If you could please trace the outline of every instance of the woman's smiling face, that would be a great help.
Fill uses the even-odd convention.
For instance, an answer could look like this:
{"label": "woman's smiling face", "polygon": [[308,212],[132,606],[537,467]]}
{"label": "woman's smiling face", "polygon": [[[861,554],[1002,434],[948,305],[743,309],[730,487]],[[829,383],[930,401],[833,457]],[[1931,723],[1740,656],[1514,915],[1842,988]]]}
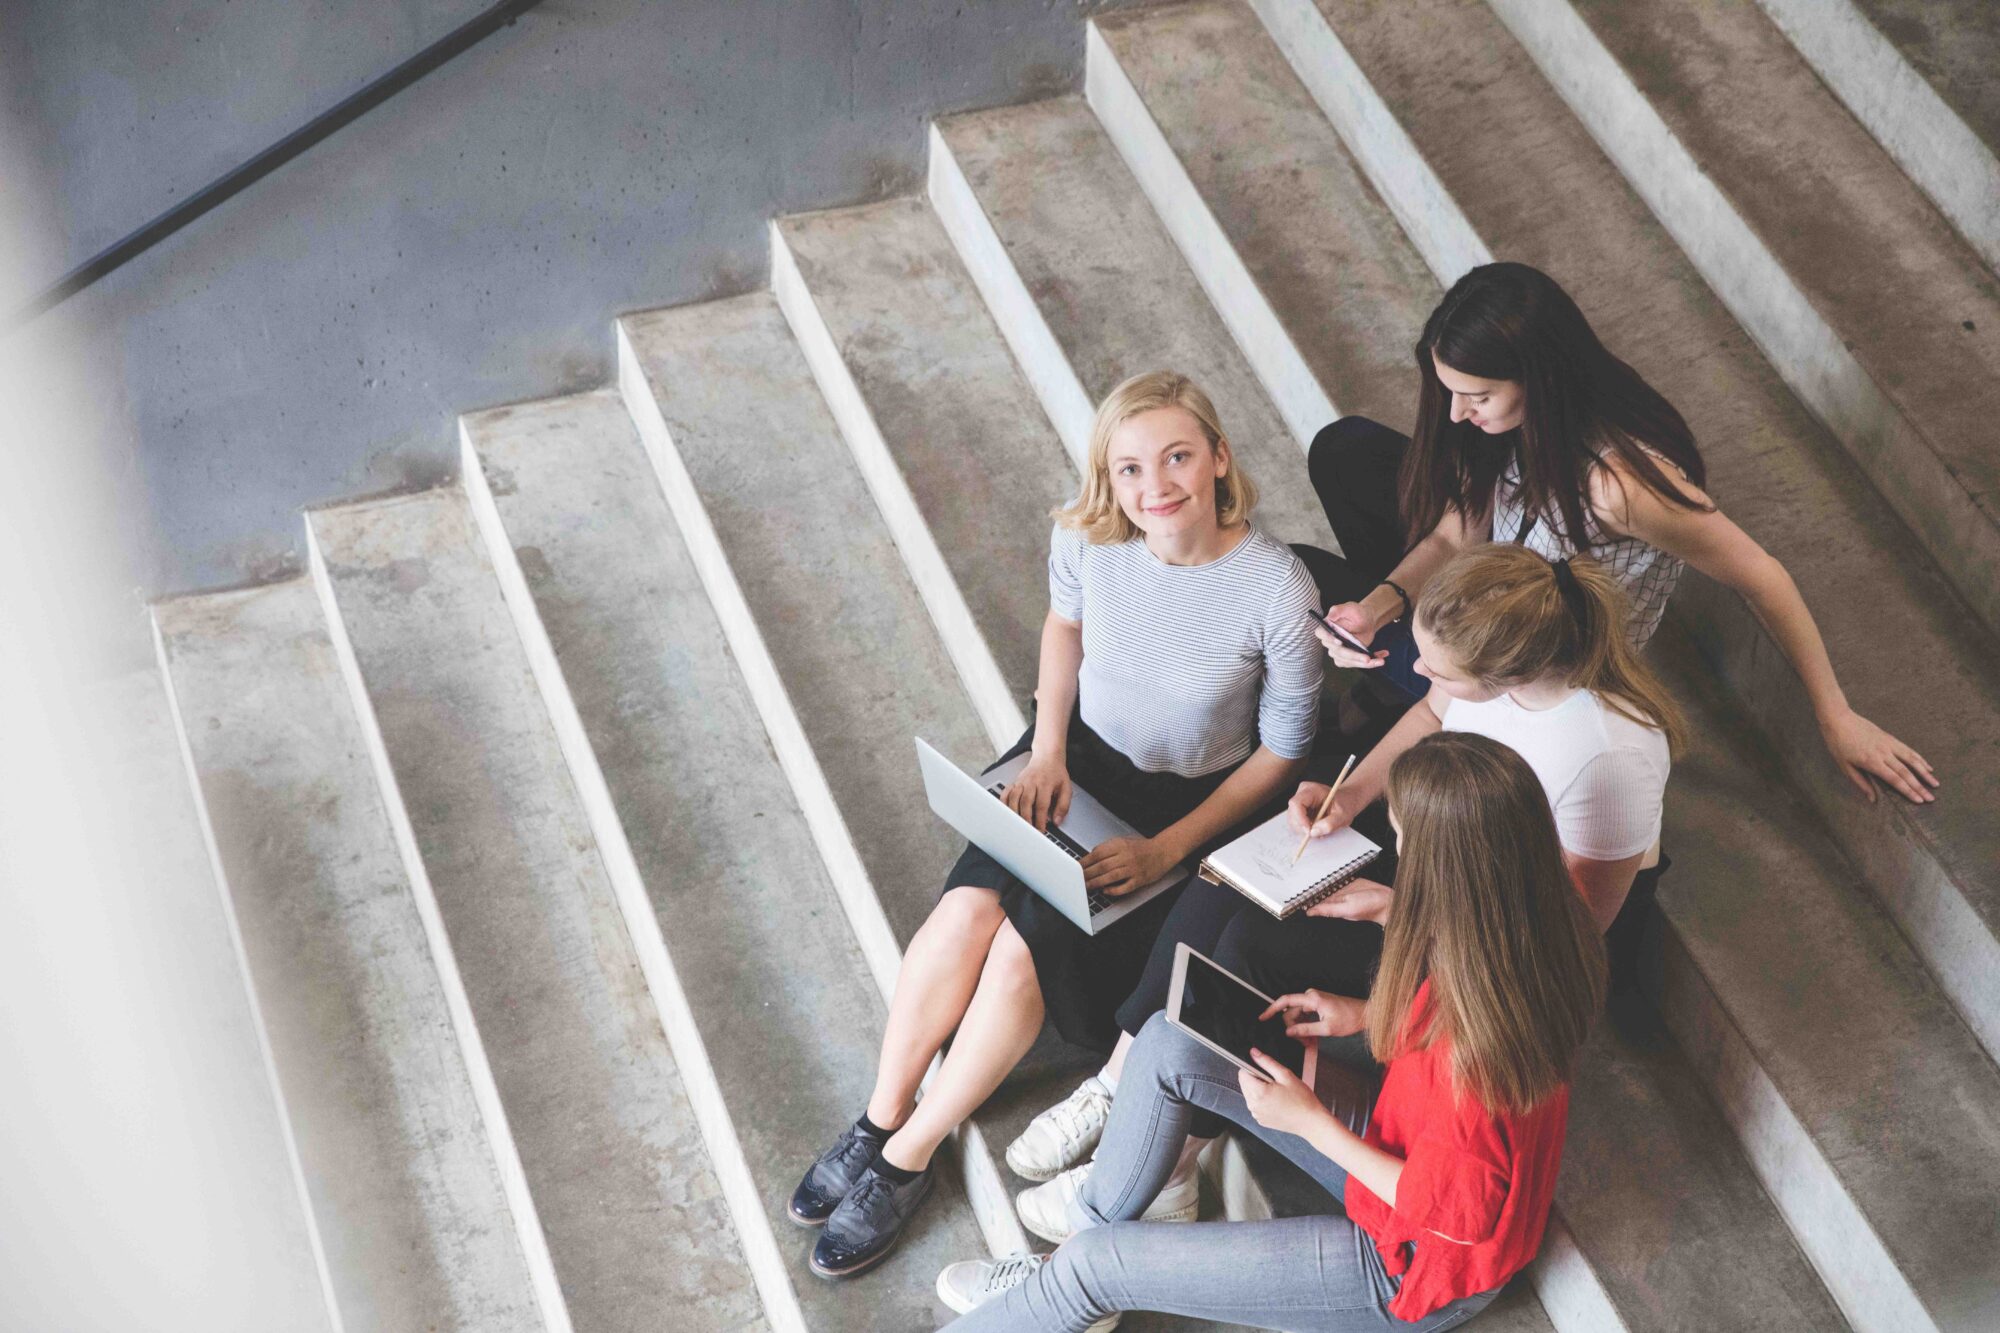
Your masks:
{"label": "woman's smiling face", "polygon": [[1230,463],[1227,444],[1212,445],[1195,416],[1178,406],[1140,412],[1119,425],[1110,437],[1106,461],[1114,497],[1127,518],[1148,537],[1173,538],[1212,528],[1216,522],[1216,482],[1226,474]]}
{"label": "woman's smiling face", "polygon": [[1433,353],[1432,361],[1437,377],[1450,396],[1450,420],[1455,423],[1466,420],[1487,434],[1501,434],[1519,427],[1525,415],[1525,388],[1519,381],[1486,379],[1465,374],[1448,366]]}

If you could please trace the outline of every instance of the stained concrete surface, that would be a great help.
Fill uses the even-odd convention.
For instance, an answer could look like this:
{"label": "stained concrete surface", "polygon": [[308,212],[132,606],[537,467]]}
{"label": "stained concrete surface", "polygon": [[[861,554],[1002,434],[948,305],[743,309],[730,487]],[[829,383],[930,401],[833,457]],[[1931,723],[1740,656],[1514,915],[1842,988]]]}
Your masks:
{"label": "stained concrete surface", "polygon": [[1987,0],[1853,0],[1856,6],[1992,151],[2000,152],[2000,81],[1993,72],[2000,63],[2000,7]]}
{"label": "stained concrete surface", "polygon": [[1821,1256],[1879,1244],[1941,1330],[1991,1330],[2000,1314],[2000,1073],[1853,867],[1834,852],[1798,797],[1770,779],[1766,758],[1741,741],[1740,713],[1718,701],[1705,669],[1675,635],[1651,654],[1688,706],[1696,741],[1677,763],[1662,836],[1676,863],[1660,888],[1661,911],[1714,1001],[1675,1002],[1693,988],[1671,983],[1665,1007],[1675,1034],[1725,1106],[1750,1100],[1720,1063],[1738,1039],[1796,1119],[1745,1116],[1749,1151],[1789,1177],[1805,1177],[1809,1161],[1822,1158],[1873,1234],[1845,1236],[1839,1216],[1792,1216],[1801,1243]]}
{"label": "stained concrete surface", "polygon": [[314,587],[299,579],[266,587],[169,601],[156,611],[168,671],[243,945],[246,968],[265,1021],[345,1333],[400,1333],[404,1329],[524,1333],[543,1329],[529,1272],[430,949]]}
{"label": "stained concrete surface", "polygon": [[909,199],[858,209],[788,219],[781,225],[808,289],[911,492],[969,604],[1000,609],[994,623],[982,625],[1013,698],[1025,702],[1035,689],[1041,627],[1048,611],[1047,581],[1036,566],[1026,576],[990,555],[1025,532],[1044,549],[1053,509],[1075,495],[1078,480],[1060,440],[1041,410],[939,223],[923,200]]}
{"label": "stained concrete surface", "polygon": [[[883,196],[920,179],[924,115],[1073,88],[1081,78],[1083,18],[1121,0],[697,0],[552,0],[39,323],[32,336],[58,339],[93,374],[90,417],[77,427],[129,497],[131,584],[148,595],[269,575],[299,562],[298,506],[442,479],[457,467],[450,421],[457,411],[588,387],[609,377],[611,315],[754,287],[765,272],[768,216]],[[310,0],[298,5],[0,0],[0,83],[11,194],[29,215],[31,272],[0,275],[8,304],[485,6],[478,0]]]}
{"label": "stained concrete surface", "polygon": [[422,496],[315,512],[312,527],[477,1027],[571,1317],[578,1330],[642,1330],[674,1323],[714,1329],[764,1327],[760,1306],[702,1136],[590,827],[462,494],[447,489]]}
{"label": "stained concrete surface", "polygon": [[[1123,15],[1099,25],[1107,45],[1201,197],[1341,415],[1359,413],[1406,431],[1413,425],[1418,379],[1411,352],[1442,289],[1249,7],[1233,3],[1205,3]],[[1217,99],[1213,90],[1227,87],[1235,95]]]}
{"label": "stained concrete surface", "polygon": [[[993,750],[773,298],[758,293],[711,305],[649,313],[624,322],[669,429],[825,772],[899,940],[907,941],[931,911],[946,871],[964,844],[927,808],[910,738],[920,734],[962,765],[990,763]],[[774,469],[768,451],[782,441],[784,465]]]}
{"label": "stained concrete surface", "polygon": [[605,777],[739,1139],[809,1327],[822,1333],[922,1326],[937,1270],[985,1248],[954,1169],[944,1171],[938,1189],[882,1268],[863,1285],[825,1282],[806,1269],[814,1235],[791,1224],[784,1210],[801,1171],[867,1104],[885,1013],[832,885],[632,425],[615,390],[479,413],[466,423],[502,524]]}

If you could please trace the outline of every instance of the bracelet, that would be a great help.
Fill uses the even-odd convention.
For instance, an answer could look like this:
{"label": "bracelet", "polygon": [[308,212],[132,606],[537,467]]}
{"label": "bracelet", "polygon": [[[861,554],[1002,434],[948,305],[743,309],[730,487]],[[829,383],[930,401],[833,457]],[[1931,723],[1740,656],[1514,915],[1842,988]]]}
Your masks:
{"label": "bracelet", "polygon": [[1392,589],[1398,596],[1401,602],[1401,611],[1390,623],[1404,619],[1411,613],[1413,605],[1412,601],[1407,592],[1398,584],[1391,580],[1384,578],[1376,586],[1386,586]]}

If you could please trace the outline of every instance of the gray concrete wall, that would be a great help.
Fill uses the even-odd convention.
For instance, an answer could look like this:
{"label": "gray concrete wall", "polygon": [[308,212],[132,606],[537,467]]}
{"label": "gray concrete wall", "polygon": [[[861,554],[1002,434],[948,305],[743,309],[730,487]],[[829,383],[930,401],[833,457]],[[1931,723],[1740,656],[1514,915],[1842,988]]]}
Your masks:
{"label": "gray concrete wall", "polygon": [[[140,596],[270,576],[300,558],[299,506],[445,478],[455,466],[451,421],[460,410],[587,387],[609,376],[613,314],[741,290],[764,280],[768,216],[916,188],[928,114],[1039,96],[1080,83],[1084,19],[1119,0],[548,0],[538,10],[49,316],[30,335],[66,344],[89,370],[82,437],[59,446],[102,455],[127,514],[117,527]],[[485,6],[474,0],[0,0],[0,83],[10,134],[0,161],[29,220],[29,270],[0,280],[8,305]]]}

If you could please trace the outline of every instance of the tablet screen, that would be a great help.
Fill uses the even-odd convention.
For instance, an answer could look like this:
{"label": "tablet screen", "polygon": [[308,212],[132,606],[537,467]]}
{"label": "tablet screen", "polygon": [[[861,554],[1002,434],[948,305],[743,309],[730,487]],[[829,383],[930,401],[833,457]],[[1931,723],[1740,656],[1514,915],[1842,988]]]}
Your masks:
{"label": "tablet screen", "polygon": [[1251,1053],[1252,1046],[1280,1061],[1295,1074],[1304,1075],[1305,1045],[1286,1034],[1283,1014],[1260,1022],[1258,1018],[1269,1002],[1197,953],[1188,952],[1176,1020],[1237,1057],[1244,1064],[1256,1069]]}

